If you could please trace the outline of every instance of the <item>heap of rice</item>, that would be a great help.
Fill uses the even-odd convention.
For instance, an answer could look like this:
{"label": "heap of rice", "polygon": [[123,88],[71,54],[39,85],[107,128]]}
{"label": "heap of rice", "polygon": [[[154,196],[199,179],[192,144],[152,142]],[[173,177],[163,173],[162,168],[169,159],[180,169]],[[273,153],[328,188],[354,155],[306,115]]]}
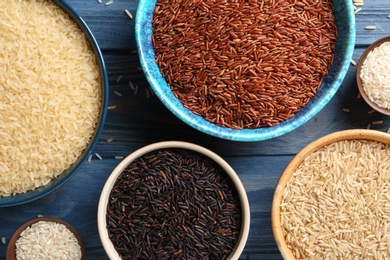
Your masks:
{"label": "heap of rice", "polygon": [[339,141],[321,149],[306,158],[293,174],[284,191],[281,206],[280,204],[282,230],[287,244],[297,259],[390,259],[390,146],[372,141],[358,140],[354,141]]}
{"label": "heap of rice", "polygon": [[30,260],[39,259],[62,259],[77,260],[82,258],[81,248],[75,235],[63,224],[50,221],[40,221],[33,224],[22,232],[15,244],[16,259],[25,260],[32,259]]}
{"label": "heap of rice", "polygon": [[369,52],[364,61],[360,73],[360,77],[362,81],[362,85],[365,92],[371,101],[375,103],[379,106],[390,110],[390,46],[390,42],[385,42],[380,45]]}
{"label": "heap of rice", "polygon": [[101,103],[101,81],[95,55],[90,48],[85,36],[79,27],[59,8],[50,1],[40,0],[14,0],[12,1],[0,1],[0,134],[0,195],[4,196],[24,192],[46,184],[74,163],[89,143],[97,125]]}

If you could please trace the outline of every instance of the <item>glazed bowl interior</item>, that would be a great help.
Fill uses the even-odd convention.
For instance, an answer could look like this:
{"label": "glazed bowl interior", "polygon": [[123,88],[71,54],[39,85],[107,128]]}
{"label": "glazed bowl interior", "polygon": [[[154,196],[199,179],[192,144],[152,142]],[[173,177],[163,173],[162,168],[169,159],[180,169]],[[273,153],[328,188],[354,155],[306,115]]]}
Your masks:
{"label": "glazed bowl interior", "polygon": [[105,250],[110,259],[120,259],[119,255],[116,250],[108,235],[106,215],[108,203],[111,191],[118,177],[131,162],[147,153],[157,150],[174,148],[185,149],[200,153],[211,159],[221,166],[231,180],[235,187],[239,197],[240,201],[242,216],[242,221],[240,234],[236,246],[228,259],[238,259],[244,248],[248,237],[250,225],[250,208],[246,192],[238,176],[228,163],[215,153],[203,147],[190,143],[179,141],[166,141],[148,145],[135,151],[126,157],[112,172],[106,182],[102,190],[99,202],[97,216],[99,235]]}
{"label": "glazed bowl interior", "polygon": [[377,40],[370,45],[363,53],[359,61],[357,66],[356,79],[357,84],[361,95],[368,105],[377,111],[381,113],[386,115],[390,115],[390,110],[380,106],[376,103],[371,100],[365,91],[363,85],[361,77],[361,72],[363,64],[368,54],[374,49],[382,44],[386,42],[390,42],[390,36],[388,36]]}
{"label": "glazed bowl interior", "polygon": [[17,259],[16,254],[16,243],[20,237],[21,233],[27,228],[36,223],[42,221],[53,222],[58,223],[64,225],[67,229],[73,233],[77,240],[81,250],[81,260],[85,260],[86,258],[86,251],[85,246],[83,240],[81,236],[73,226],[72,226],[67,222],[61,219],[53,217],[45,216],[41,217],[36,217],[38,218],[31,219],[24,223],[19,227],[17,228],[9,240],[8,243],[6,254],[6,260],[15,260]]}
{"label": "glazed bowl interior", "polygon": [[155,60],[155,53],[153,49],[152,36],[153,31],[152,24],[154,10],[157,0],[140,0],[137,11],[135,28],[136,40],[142,68],[150,84],[156,95],[171,112],[187,124],[196,129],[212,136],[235,141],[258,141],[265,140],[277,137],[292,131],[305,123],[318,113],[329,101],[337,91],[343,80],[349,67],[353,52],[355,43],[355,17],[352,2],[348,0],[334,1],[334,14],[335,20],[338,30],[338,36],[335,47],[334,60],[318,91],[308,104],[299,111],[291,118],[275,126],[250,129],[235,130],[231,128],[222,127],[207,121],[202,116],[196,115],[188,109],[184,107],[180,101],[175,97],[163,76],[161,74],[158,66]]}
{"label": "glazed bowl interior", "polygon": [[314,141],[301,150],[291,161],[287,166],[281,175],[275,189],[272,205],[272,228],[275,240],[281,254],[285,260],[294,260],[296,259],[292,252],[288,247],[282,231],[282,227],[280,215],[281,211],[280,206],[283,198],[283,194],[287,184],[295,171],[307,156],[326,146],[339,141],[350,140],[361,140],[374,141],[390,145],[390,136],[386,133],[374,130],[357,129],[355,130],[346,130],[330,134]]}
{"label": "glazed bowl interior", "polygon": [[75,162],[67,169],[58,176],[50,181],[48,184],[26,192],[13,195],[0,197],[0,207],[5,207],[23,204],[37,199],[48,194],[59,187],[76,174],[76,173],[83,165],[94,148],[103,129],[106,116],[106,109],[108,105],[108,76],[102,54],[95,38],[83,19],[68,5],[59,0],[53,0],[52,2],[61,8],[80,28],[84,33],[94,54],[95,54],[101,80],[101,103],[99,116],[95,130],[88,145]]}

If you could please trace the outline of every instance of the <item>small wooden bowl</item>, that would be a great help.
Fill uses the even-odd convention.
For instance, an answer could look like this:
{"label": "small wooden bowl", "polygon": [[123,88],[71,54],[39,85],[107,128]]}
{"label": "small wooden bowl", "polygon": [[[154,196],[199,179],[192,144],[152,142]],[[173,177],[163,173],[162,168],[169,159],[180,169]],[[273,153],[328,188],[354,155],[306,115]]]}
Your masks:
{"label": "small wooden bowl", "polygon": [[84,243],[79,233],[68,223],[60,219],[52,217],[37,217],[26,222],[19,227],[14,233],[10,239],[8,243],[6,254],[6,260],[16,260],[16,242],[19,238],[21,233],[28,227],[37,222],[42,221],[54,222],[65,225],[67,228],[69,230],[74,234],[80,246],[82,255],[81,260],[85,260],[86,258],[86,251]]}
{"label": "small wooden bowl", "polygon": [[370,45],[363,53],[359,61],[357,66],[356,79],[357,84],[361,95],[368,105],[372,107],[372,108],[381,113],[386,115],[390,115],[390,109],[387,109],[380,106],[376,103],[371,100],[370,99],[364,90],[363,84],[360,76],[362,67],[365,60],[367,56],[371,51],[385,42],[390,42],[390,36],[388,36],[380,39],[379,39]]}
{"label": "small wooden bowl", "polygon": [[358,129],[346,130],[332,133],[314,141],[301,150],[291,161],[287,166],[281,176],[277,184],[274,194],[271,213],[273,235],[279,250],[284,260],[294,260],[296,259],[292,252],[287,245],[282,230],[280,215],[280,207],[284,190],[287,184],[295,171],[307,156],[325,146],[335,142],[346,140],[362,140],[375,141],[386,144],[390,144],[390,135],[384,132],[374,130]]}

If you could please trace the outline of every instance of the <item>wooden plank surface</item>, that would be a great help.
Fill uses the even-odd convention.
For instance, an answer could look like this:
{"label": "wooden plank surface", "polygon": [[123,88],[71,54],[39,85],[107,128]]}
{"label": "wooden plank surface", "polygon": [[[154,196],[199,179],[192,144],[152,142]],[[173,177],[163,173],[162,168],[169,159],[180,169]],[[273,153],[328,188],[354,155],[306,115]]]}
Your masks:
{"label": "wooden plank surface", "polygon": [[[94,0],[65,0],[69,5],[75,9],[91,28],[103,52],[110,79],[110,105],[115,105],[116,109],[108,111],[106,123],[99,142],[94,151],[102,156],[102,161],[95,157],[90,163],[86,163],[74,177],[56,191],[40,199],[24,205],[0,209],[0,237],[4,237],[8,240],[15,229],[25,221],[38,215],[49,215],[61,218],[70,223],[81,233],[87,247],[87,259],[107,259],[99,238],[96,221],[96,211],[101,189],[110,173],[119,162],[114,157],[118,155],[125,156],[138,148],[154,142],[166,140],[181,140],[193,142],[204,146],[218,153],[229,162],[239,175],[247,191],[251,207],[251,227],[248,242],[241,259],[282,259],[272,236],[270,217],[271,202],[275,185],[284,168],[297,152],[309,143],[320,137],[335,131],[357,128],[365,128],[374,121],[383,120],[382,125],[370,125],[374,129],[385,131],[390,127],[389,117],[376,113],[369,113],[371,109],[365,103],[363,99],[358,99],[358,92],[355,79],[356,67],[351,66],[341,88],[325,108],[306,124],[292,132],[272,140],[251,143],[227,141],[208,136],[188,126],[171,114],[157,98],[149,92],[149,87],[139,66],[134,37],[134,20],[130,20],[123,11],[127,8],[135,17],[138,0],[115,0],[112,5],[106,6]],[[357,30],[356,43],[353,59],[357,62],[365,48],[376,39],[390,34],[390,21],[387,17],[390,13],[390,2],[381,0],[367,0],[361,11],[356,16],[356,26]],[[6,244],[0,243],[0,260],[5,258]],[[129,81],[139,86],[138,94],[133,92],[129,85]],[[376,25],[378,30],[370,31],[363,29],[369,25]],[[107,138],[113,138],[113,142],[107,142]],[[119,92],[123,96],[118,96],[115,92]],[[119,75],[122,79],[117,82]],[[342,110],[349,109],[349,113]]]}

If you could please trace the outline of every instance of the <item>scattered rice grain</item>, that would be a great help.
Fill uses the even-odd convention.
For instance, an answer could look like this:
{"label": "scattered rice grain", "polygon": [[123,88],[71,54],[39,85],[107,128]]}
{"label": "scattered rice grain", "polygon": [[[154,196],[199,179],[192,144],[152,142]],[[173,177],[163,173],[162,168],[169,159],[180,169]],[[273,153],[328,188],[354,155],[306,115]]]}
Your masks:
{"label": "scattered rice grain", "polygon": [[371,114],[377,112],[375,111],[377,110],[373,109],[369,111],[368,110],[368,114]]}
{"label": "scattered rice grain", "polygon": [[3,238],[1,239],[3,244],[6,244],[6,238],[5,237],[1,237]]}
{"label": "scattered rice grain", "polygon": [[364,3],[362,2],[358,3],[354,3],[354,5],[358,7],[363,6],[364,6]]}
{"label": "scattered rice grain", "polygon": [[374,126],[375,125],[383,124],[383,120],[377,120],[379,121],[375,121],[371,122]]}
{"label": "scattered rice grain", "polygon": [[91,153],[88,157],[87,161],[89,164],[92,160],[92,155]]}
{"label": "scattered rice grain", "polygon": [[125,8],[125,12],[130,19],[133,19],[133,14],[132,16],[131,12],[126,9]]}
{"label": "scattered rice grain", "polygon": [[121,97],[124,95],[120,92],[116,91],[114,91],[114,94],[120,97]]}
{"label": "scattered rice grain", "polygon": [[109,106],[107,108],[108,110],[112,110],[116,108],[118,106],[114,105]]}
{"label": "scattered rice grain", "polygon": [[357,8],[354,12],[355,14],[359,13],[362,9],[363,8]]}
{"label": "scattered rice grain", "polygon": [[119,83],[123,76],[124,75],[119,75],[117,78],[116,82]]}
{"label": "scattered rice grain", "polygon": [[113,4],[114,1],[113,0],[109,0],[108,3],[107,1],[105,5],[108,6],[112,4]]}
{"label": "scattered rice grain", "polygon": [[350,112],[350,109],[346,108],[343,108],[343,111],[346,112]]}
{"label": "scattered rice grain", "polygon": [[135,88],[132,82],[133,81],[129,81],[129,85],[132,90],[136,89]]}
{"label": "scattered rice grain", "polygon": [[369,25],[371,26],[366,26],[365,29],[368,30],[376,30],[376,26]]}
{"label": "scattered rice grain", "polygon": [[113,141],[115,139],[111,138],[108,138],[107,141],[109,143]]}
{"label": "scattered rice grain", "polygon": [[356,62],[353,60],[351,60],[351,64],[354,66],[356,66]]}
{"label": "scattered rice grain", "polygon": [[95,156],[100,160],[104,159],[97,153],[95,153]]}
{"label": "scattered rice grain", "polygon": [[115,156],[114,158],[119,160],[124,158],[124,156]]}

